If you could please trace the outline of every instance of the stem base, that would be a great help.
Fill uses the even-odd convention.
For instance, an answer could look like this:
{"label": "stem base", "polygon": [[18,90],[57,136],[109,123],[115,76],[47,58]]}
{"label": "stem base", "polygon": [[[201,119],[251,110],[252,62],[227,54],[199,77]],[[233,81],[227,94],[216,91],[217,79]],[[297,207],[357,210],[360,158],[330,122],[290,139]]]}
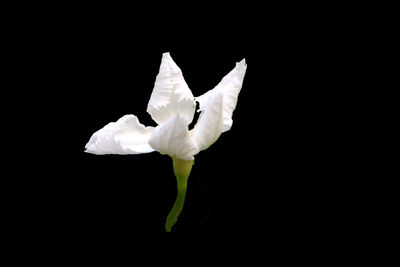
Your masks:
{"label": "stem base", "polygon": [[166,232],[170,232],[172,227],[174,226],[183,208],[184,203],[187,189],[187,183],[194,161],[188,161],[176,158],[177,157],[172,157],[173,161],[174,172],[177,180],[177,197],[171,210],[167,218],[165,226]]}

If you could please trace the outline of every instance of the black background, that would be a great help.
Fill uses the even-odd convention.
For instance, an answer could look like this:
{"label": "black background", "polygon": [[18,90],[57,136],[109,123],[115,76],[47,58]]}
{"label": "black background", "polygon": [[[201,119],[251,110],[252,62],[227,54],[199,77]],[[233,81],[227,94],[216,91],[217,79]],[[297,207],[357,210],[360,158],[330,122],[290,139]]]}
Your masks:
{"label": "black background", "polygon": [[241,59],[246,58],[248,67],[233,119],[233,127],[208,149],[197,154],[189,183],[185,207],[173,231],[183,235],[199,233],[222,234],[266,235],[277,240],[295,239],[299,236],[322,238],[355,228],[357,214],[363,212],[363,205],[355,194],[361,185],[344,170],[351,162],[351,150],[344,158],[341,154],[343,136],[350,132],[349,127],[337,128],[338,118],[344,115],[348,104],[361,89],[361,54],[358,40],[360,31],[357,21],[342,23],[349,17],[332,18],[322,11],[308,15],[295,9],[260,6],[185,6],[183,10],[171,5],[156,8],[103,6],[58,7],[23,24],[23,41],[29,44],[24,52],[34,89],[27,95],[38,100],[30,110],[36,119],[30,127],[41,140],[32,145],[40,152],[29,156],[29,168],[36,179],[23,179],[21,189],[30,201],[23,201],[23,217],[30,222],[33,234],[47,233],[53,237],[66,236],[77,239],[131,239],[138,235],[164,232],[165,219],[176,197],[176,186],[171,159],[158,153],[125,156],[111,155],[98,156],[84,153],[84,147],[92,134],[109,122],[115,121],[126,114],[135,114],[144,125],[155,126],[146,110],[163,52],[169,52],[180,68],[194,95],[198,96],[213,88]]}

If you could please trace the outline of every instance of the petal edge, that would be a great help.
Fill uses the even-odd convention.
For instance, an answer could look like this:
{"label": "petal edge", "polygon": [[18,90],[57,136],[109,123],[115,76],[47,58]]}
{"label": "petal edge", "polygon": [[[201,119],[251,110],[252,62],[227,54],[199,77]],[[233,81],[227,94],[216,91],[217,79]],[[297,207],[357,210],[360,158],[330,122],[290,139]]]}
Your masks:
{"label": "petal edge", "polygon": [[155,128],[149,140],[149,145],[155,150],[162,154],[166,154],[185,160],[194,160],[194,156],[197,152],[197,148],[193,142],[190,136],[188,129],[188,124],[186,120],[177,113],[174,117],[165,123]]}
{"label": "petal edge", "polygon": [[152,119],[160,125],[173,117],[178,113],[190,123],[193,119],[195,108],[195,101],[192,93],[183,77],[181,69],[175,63],[169,53],[164,53],[162,59],[160,67],[150,99],[147,108],[147,112],[151,115]]}
{"label": "petal edge", "polygon": [[146,127],[140,123],[137,117],[133,115],[125,115],[115,122],[111,122],[93,134],[85,147],[85,152],[98,155],[111,154],[137,154],[153,152],[154,150],[147,144],[154,127]]}
{"label": "petal edge", "polygon": [[212,95],[218,92],[222,93],[224,95],[223,114],[223,125],[222,132],[229,131],[233,123],[232,118],[233,112],[236,107],[239,93],[242,87],[243,81],[246,72],[247,66],[244,59],[238,62],[233,70],[227,74],[215,88],[196,98],[196,99],[200,104],[200,111],[204,109],[207,105]]}
{"label": "petal edge", "polygon": [[217,92],[211,96],[208,102],[206,107],[202,110],[198,121],[193,130],[192,138],[198,149],[198,151],[205,150],[215,142],[220,136],[222,132],[223,126],[223,93]]}

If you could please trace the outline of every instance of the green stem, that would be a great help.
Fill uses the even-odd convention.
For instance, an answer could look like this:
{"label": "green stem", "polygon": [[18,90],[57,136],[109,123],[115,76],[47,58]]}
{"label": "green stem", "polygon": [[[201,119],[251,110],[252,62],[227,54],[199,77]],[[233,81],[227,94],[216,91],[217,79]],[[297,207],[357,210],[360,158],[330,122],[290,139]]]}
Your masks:
{"label": "green stem", "polygon": [[174,171],[177,181],[177,197],[173,206],[167,218],[165,226],[166,232],[170,232],[172,227],[174,226],[177,221],[178,217],[181,212],[183,208],[184,203],[187,189],[187,184],[188,178],[190,174],[191,169],[195,161],[186,161],[172,156],[173,162]]}

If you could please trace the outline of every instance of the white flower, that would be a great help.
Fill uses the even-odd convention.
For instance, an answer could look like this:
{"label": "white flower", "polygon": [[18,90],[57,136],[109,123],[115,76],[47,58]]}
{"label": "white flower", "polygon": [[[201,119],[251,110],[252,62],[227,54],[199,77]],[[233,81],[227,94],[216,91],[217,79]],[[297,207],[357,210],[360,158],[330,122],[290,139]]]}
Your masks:
{"label": "white flower", "polygon": [[[146,127],[140,123],[137,117],[133,115],[125,115],[116,122],[110,123],[93,134],[86,146],[85,152],[101,155],[106,154],[137,154],[155,151],[185,160],[194,160],[194,155],[207,148],[215,142],[223,132],[228,131],[232,125],[232,114],[236,106],[238,97],[247,67],[244,59],[240,62],[236,66],[231,72],[227,74],[215,88],[200,96],[195,98],[184,79],[181,70],[172,59],[169,53],[164,53],[162,59],[159,72],[156,78],[155,85],[149,101],[147,111],[158,125],[157,127]],[[197,100],[200,105],[200,116],[193,130],[189,131],[188,126],[193,120]]]}

